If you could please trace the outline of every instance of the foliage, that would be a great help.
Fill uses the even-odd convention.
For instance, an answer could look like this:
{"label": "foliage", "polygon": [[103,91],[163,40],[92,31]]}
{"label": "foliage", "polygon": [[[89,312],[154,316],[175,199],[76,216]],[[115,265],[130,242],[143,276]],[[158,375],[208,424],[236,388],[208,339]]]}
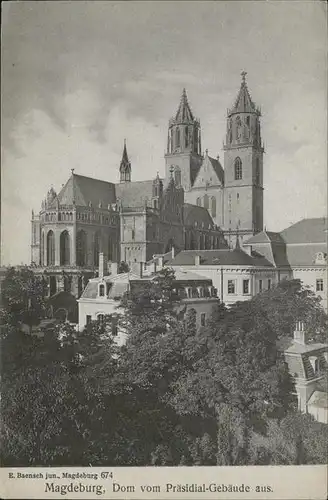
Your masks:
{"label": "foliage", "polygon": [[119,274],[124,273],[126,273],[130,271],[129,265],[124,261],[121,261],[118,267],[118,272]]}
{"label": "foliage", "polygon": [[295,411],[294,387],[276,343],[283,334],[290,334],[294,321],[302,319],[321,327],[326,320],[313,296],[301,288],[298,282],[283,283],[249,301],[237,304],[228,309],[219,303],[206,327],[196,329],[196,311],[180,303],[173,270],[163,269],[154,280],[132,288],[122,301],[121,310],[124,314],[122,326],[127,337],[127,344],[119,348],[112,334],[112,317],[105,317],[103,323],[93,322],[80,333],[68,323],[62,323],[39,338],[20,332],[19,323],[27,308],[31,308],[30,292],[35,284],[37,301],[33,302],[33,315],[41,314],[43,306],[42,289],[39,280],[26,271],[9,271],[4,291],[7,328],[1,337],[2,364],[1,461],[6,466],[41,465],[225,465],[325,463],[326,427]]}
{"label": "foliage", "polygon": [[1,312],[2,322],[11,325],[16,325],[21,322],[30,326],[38,324],[45,311],[45,303],[46,283],[42,278],[34,274],[34,272],[26,266],[22,268],[17,269],[13,267],[7,269],[5,277],[2,283],[1,291],[3,308]]}

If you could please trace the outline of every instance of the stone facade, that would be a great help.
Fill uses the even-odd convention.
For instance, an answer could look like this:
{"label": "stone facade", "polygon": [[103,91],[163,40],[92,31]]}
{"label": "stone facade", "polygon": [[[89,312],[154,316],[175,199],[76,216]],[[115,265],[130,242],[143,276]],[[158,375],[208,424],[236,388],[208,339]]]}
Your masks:
{"label": "stone facade", "polygon": [[234,247],[238,238],[241,242],[245,236],[251,236],[262,229],[263,219],[263,149],[260,132],[260,112],[251,99],[243,73],[241,85],[235,104],[227,113],[227,135],[225,143],[225,170],[218,159],[210,157],[208,152],[202,153],[200,120],[194,117],[184,89],[176,115],[169,120],[164,178],[157,177],[147,181],[132,181],[132,170],[125,141],[119,169],[120,182],[116,184],[79,175],[74,172],[58,194],[51,188],[42,204],[41,211],[37,214],[32,213],[31,260],[37,271],[46,275],[49,281],[49,291],[51,295],[61,290],[70,290],[79,297],[85,283],[97,271],[99,251],[103,252],[107,260],[115,262],[125,261],[129,266],[134,262],[147,262],[156,254],[168,252],[173,246],[178,251],[191,249],[214,249]]}

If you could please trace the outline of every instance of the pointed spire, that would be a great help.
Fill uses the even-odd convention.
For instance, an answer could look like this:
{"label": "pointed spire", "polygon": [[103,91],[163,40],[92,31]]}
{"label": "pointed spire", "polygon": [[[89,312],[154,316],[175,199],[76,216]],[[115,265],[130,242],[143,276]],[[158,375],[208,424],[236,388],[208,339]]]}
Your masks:
{"label": "pointed spire", "polygon": [[183,90],[178,110],[175,117],[175,121],[178,122],[183,123],[188,122],[192,122],[194,121],[194,117],[189,104],[187,96],[186,90],[184,87]]}
{"label": "pointed spire", "polygon": [[120,164],[120,182],[130,182],[131,180],[131,164],[128,157],[126,143],[126,139],[124,139],[124,144],[121,163]]}
{"label": "pointed spire", "polygon": [[228,116],[235,113],[240,113],[244,112],[253,113],[260,113],[255,104],[252,100],[249,91],[247,87],[246,78],[247,72],[242,70],[241,77],[242,77],[240,90],[239,91],[233,107],[228,110]]}
{"label": "pointed spire", "polygon": [[121,164],[124,163],[129,163],[128,155],[127,152],[126,143],[126,139],[124,139],[124,145],[122,157]]}

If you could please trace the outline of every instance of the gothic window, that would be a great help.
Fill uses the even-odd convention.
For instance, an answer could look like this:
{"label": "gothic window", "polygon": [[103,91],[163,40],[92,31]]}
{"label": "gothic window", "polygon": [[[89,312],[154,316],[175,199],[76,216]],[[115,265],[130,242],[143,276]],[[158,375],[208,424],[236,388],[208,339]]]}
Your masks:
{"label": "gothic window", "polygon": [[67,292],[71,292],[71,278],[68,276],[64,276],[64,291]]}
{"label": "gothic window", "polygon": [[107,244],[107,254],[108,260],[112,260],[112,242],[110,234],[108,237]]}
{"label": "gothic window", "polygon": [[41,240],[41,246],[40,261],[41,265],[44,265],[44,234],[42,231]]}
{"label": "gothic window", "polygon": [[199,206],[201,206],[201,199],[199,196],[196,201],[196,205]]}
{"label": "gothic window", "polygon": [[50,276],[49,282],[50,288],[50,296],[54,295],[56,293],[57,289],[57,283],[56,276]]}
{"label": "gothic window", "polygon": [[256,175],[255,173],[256,181],[256,185],[259,185],[260,183],[260,169],[259,160],[257,157],[256,162]]}
{"label": "gothic window", "polygon": [[78,299],[81,295],[83,290],[83,280],[82,276],[79,276],[78,279]]}
{"label": "gothic window", "polygon": [[188,126],[186,126],[185,129],[185,147],[186,149],[189,145],[189,133]]}
{"label": "gothic window", "polygon": [[94,265],[97,266],[99,265],[99,259],[100,243],[100,239],[98,231],[94,236]]}
{"label": "gothic window", "polygon": [[66,230],[61,233],[60,238],[60,265],[69,265],[70,263],[70,239],[68,231],[67,232]]}
{"label": "gothic window", "polygon": [[47,264],[48,266],[56,264],[55,263],[55,238],[54,234],[52,230],[50,230],[47,235]]}
{"label": "gothic window", "polygon": [[195,126],[194,131],[194,141],[193,148],[194,152],[198,153],[199,151],[198,147],[199,148],[198,144],[200,144],[200,138],[199,133],[197,128]]}
{"label": "gothic window", "polygon": [[208,195],[205,195],[204,198],[204,208],[209,209],[209,199]]}
{"label": "gothic window", "polygon": [[178,127],[176,130],[176,148],[179,148],[180,146],[180,130]]}
{"label": "gothic window", "polygon": [[235,180],[241,180],[242,178],[242,163],[240,158],[238,157],[237,157],[234,164],[235,176]]}
{"label": "gothic window", "polygon": [[211,200],[211,207],[212,217],[216,217],[216,198],[213,196]]}
{"label": "gothic window", "polygon": [[180,187],[181,185],[181,171],[179,167],[176,167],[175,170],[174,174],[175,182],[176,186]]}
{"label": "gothic window", "polygon": [[77,266],[85,266],[86,264],[87,244],[87,238],[86,234],[83,230],[79,230],[77,234],[76,245],[76,260]]}
{"label": "gothic window", "polygon": [[237,139],[238,141],[241,137],[241,125],[242,127],[240,116],[237,116],[236,120],[237,134]]}

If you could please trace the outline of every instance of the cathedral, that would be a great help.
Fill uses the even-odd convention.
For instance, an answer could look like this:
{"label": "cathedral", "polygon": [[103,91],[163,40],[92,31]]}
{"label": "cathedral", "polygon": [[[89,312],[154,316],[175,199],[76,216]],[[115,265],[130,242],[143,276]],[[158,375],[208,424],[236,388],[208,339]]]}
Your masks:
{"label": "cathedral", "polygon": [[165,161],[165,177],[160,179],[159,173],[148,181],[132,181],[133,167],[129,160],[126,142],[124,144],[122,158],[119,168],[119,184],[80,175],[72,170],[71,175],[58,194],[51,187],[42,203],[40,213],[32,213],[32,231],[31,256],[32,264],[48,281],[50,295],[66,290],[79,298],[89,278],[94,277],[99,267],[99,253],[103,254],[106,262],[124,262],[129,266],[136,262],[146,263],[155,255],[184,250],[202,250],[232,248],[263,229],[263,147],[260,128],[260,111],[252,100],[246,82],[246,73],[243,71],[241,85],[234,104],[227,112],[227,129],[224,144],[224,169],[218,158],[212,158],[206,150],[203,154],[200,121],[193,114],[184,88],[176,114],[169,120]]}

